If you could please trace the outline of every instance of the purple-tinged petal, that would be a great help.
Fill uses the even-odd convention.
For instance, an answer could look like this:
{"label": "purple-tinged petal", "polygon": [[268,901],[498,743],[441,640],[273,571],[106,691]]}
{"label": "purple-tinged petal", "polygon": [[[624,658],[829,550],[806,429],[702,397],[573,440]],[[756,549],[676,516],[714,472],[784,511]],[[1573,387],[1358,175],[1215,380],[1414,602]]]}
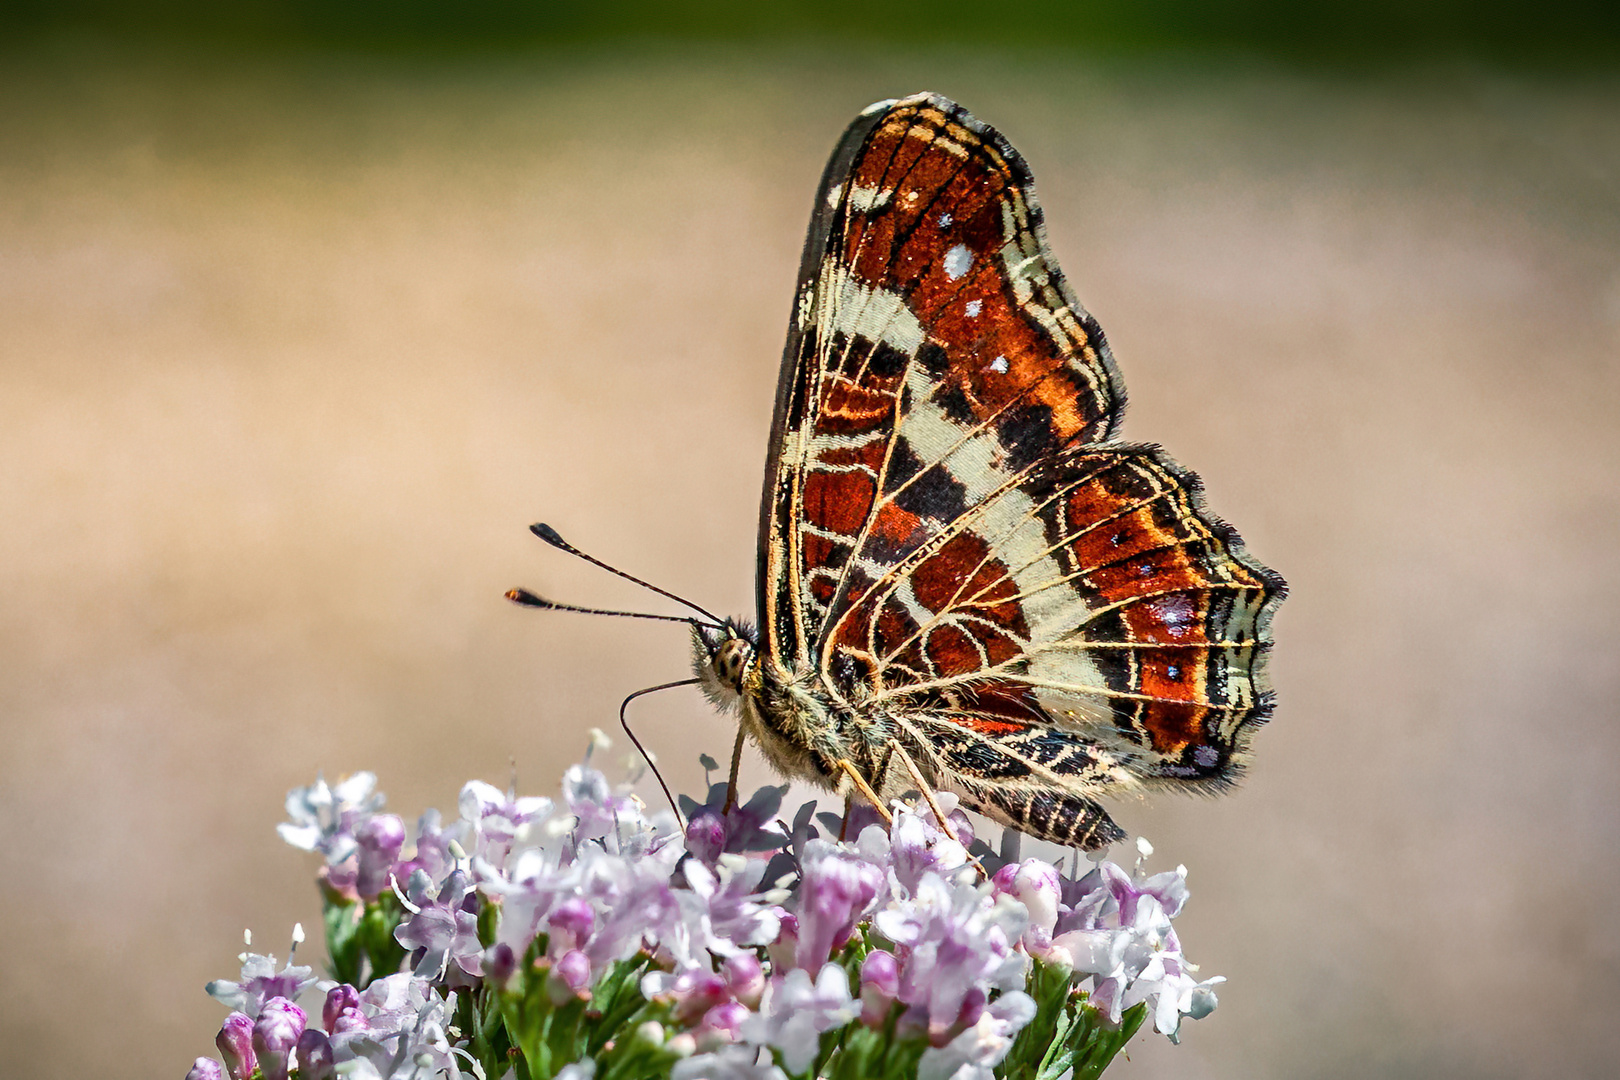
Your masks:
{"label": "purple-tinged petal", "polygon": [[860,998],[862,1005],[861,1020],[869,1027],[880,1029],[888,1016],[897,997],[899,986],[899,963],[895,956],[886,950],[874,949],[863,961],[860,972]]}
{"label": "purple-tinged petal", "polygon": [[898,994],[899,982],[899,962],[893,953],[882,949],[874,949],[865,957],[860,970],[860,979],[863,987],[872,987],[876,992],[892,999]]}
{"label": "purple-tinged petal", "polygon": [[483,947],[477,935],[476,903],[469,905],[466,901],[473,896],[467,875],[459,870],[453,871],[434,893],[425,872],[418,870],[413,875],[408,888],[408,916],[394,930],[395,939],[407,949],[420,953],[413,972],[420,977],[444,978],[453,961],[458,970],[472,976],[481,976]]}
{"label": "purple-tinged petal", "polygon": [[404,844],[406,834],[403,820],[395,814],[378,814],[365,819],[355,830],[358,858],[355,887],[358,894],[363,900],[373,900],[390,888],[391,873]]}
{"label": "purple-tinged petal", "polygon": [[700,812],[689,821],[686,832],[687,849],[693,856],[709,866],[713,866],[718,857],[725,850],[726,826],[724,819],[717,813],[705,810]]}
{"label": "purple-tinged petal", "polygon": [[765,986],[763,966],[757,955],[752,952],[740,952],[725,959],[722,963],[722,972],[730,994],[750,1009],[757,1008]]}
{"label": "purple-tinged petal", "polygon": [[806,847],[798,904],[799,924],[795,963],[801,969],[819,969],[848,938],[855,924],[876,900],[883,885],[883,875],[877,867],[825,841],[811,841]]}

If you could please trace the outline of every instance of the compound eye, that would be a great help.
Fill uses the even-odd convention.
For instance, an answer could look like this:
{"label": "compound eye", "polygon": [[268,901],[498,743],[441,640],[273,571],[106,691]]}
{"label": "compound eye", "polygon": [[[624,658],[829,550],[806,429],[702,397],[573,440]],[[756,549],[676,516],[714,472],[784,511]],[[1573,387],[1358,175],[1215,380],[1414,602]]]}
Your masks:
{"label": "compound eye", "polygon": [[716,656],[715,665],[717,675],[723,680],[734,685],[739,682],[741,671],[745,661],[746,649],[742,642],[735,640],[730,640],[723,645]]}

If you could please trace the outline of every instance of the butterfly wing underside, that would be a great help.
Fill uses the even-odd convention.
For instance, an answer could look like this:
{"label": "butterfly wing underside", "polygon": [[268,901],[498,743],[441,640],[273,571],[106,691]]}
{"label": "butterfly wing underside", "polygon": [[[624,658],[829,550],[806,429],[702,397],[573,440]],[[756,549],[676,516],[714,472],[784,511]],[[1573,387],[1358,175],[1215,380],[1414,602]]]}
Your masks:
{"label": "butterfly wing underside", "polygon": [[1122,836],[1092,796],[1102,791],[1155,783],[1219,788],[1240,768],[1250,733],[1271,707],[1262,664],[1282,580],[1247,554],[1233,531],[1204,509],[1196,479],[1155,448],[1113,442],[1125,392],[1099,327],[1078,303],[1049,251],[1028,168],[1001,135],[942,97],[921,95],[872,107],[852,124],[829,163],[817,195],[784,356],[760,517],[760,658],[784,680],[810,681],[848,716],[873,718],[933,786],[958,792],[970,807],[1038,836],[1091,848]]}

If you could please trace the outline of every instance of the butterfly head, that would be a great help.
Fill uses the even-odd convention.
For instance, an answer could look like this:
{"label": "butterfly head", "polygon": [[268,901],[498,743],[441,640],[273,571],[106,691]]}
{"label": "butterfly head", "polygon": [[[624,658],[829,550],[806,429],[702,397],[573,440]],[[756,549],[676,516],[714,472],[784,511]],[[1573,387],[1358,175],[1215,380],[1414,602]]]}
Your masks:
{"label": "butterfly head", "polygon": [[729,619],[718,625],[693,624],[694,669],[704,693],[719,706],[729,707],[738,701],[753,665],[756,652],[757,636],[753,627],[739,620]]}

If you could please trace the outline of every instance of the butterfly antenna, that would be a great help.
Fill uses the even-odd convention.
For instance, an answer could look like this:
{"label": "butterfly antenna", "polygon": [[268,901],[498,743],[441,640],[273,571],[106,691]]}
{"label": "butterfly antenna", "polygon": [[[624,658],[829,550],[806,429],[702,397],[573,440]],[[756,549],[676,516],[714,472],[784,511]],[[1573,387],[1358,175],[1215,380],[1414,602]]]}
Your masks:
{"label": "butterfly antenna", "polygon": [[628,723],[626,712],[628,705],[638,697],[672,688],[697,684],[701,680],[692,678],[649,687],[632,693],[622,702],[619,714],[622,728],[650,768],[667,798],[678,823],[684,835],[687,824],[672,793],[657,767],[655,760],[646,750]]}
{"label": "butterfly antenna", "polygon": [[568,611],[580,613],[676,622],[691,624],[697,621],[689,617],[593,608],[567,604],[546,599],[522,588],[515,588],[508,591],[505,595],[507,599],[519,605],[546,610]]}
{"label": "butterfly antenna", "polygon": [[716,626],[723,626],[725,622],[693,602],[610,565],[578,549],[566,541],[549,524],[537,523],[530,526],[530,532],[550,545],[566,552],[609,572],[674,601],[699,613]]}

